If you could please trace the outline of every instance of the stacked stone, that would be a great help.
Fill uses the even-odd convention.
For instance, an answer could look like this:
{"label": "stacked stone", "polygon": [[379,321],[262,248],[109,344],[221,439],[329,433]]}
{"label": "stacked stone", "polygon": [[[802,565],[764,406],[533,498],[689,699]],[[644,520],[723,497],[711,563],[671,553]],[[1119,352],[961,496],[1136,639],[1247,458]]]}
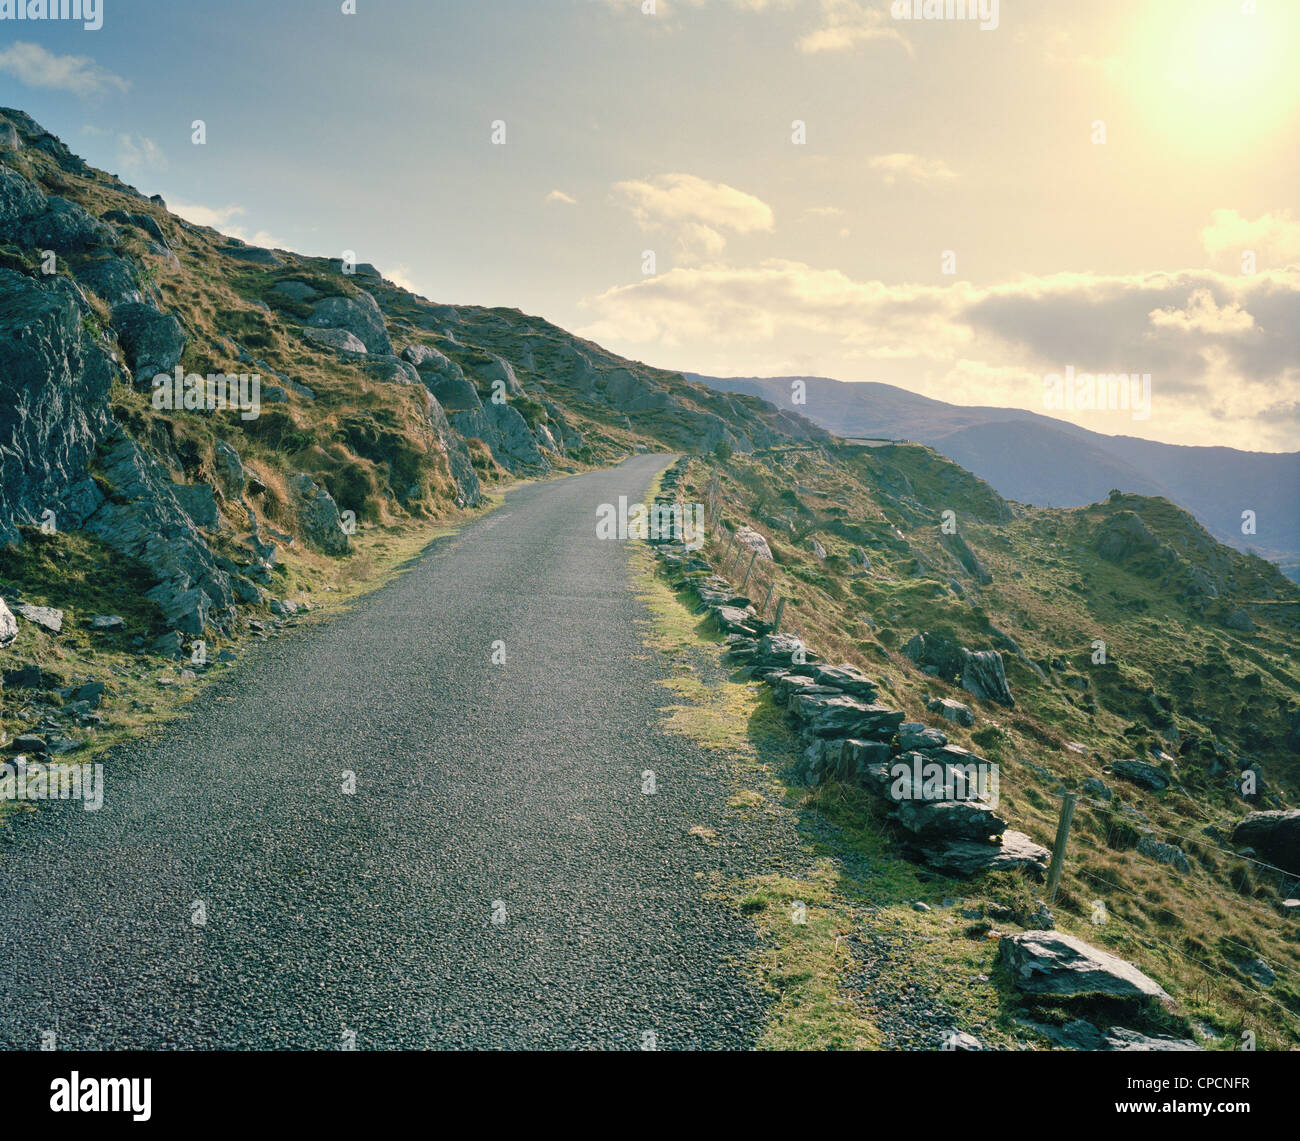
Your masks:
{"label": "stacked stone", "polygon": [[982,757],[951,743],[941,730],[905,720],[905,713],[877,702],[878,684],[851,664],[828,665],[793,634],[776,632],[756,613],[751,600],[737,593],[700,553],[667,543],[658,549],[670,580],[678,590],[689,590],[699,598],[698,613],[710,613],[727,638],[726,660],[742,665],[771,688],[774,702],[786,709],[802,750],[795,775],[812,786],[831,781],[855,785],[872,793],[895,823],[906,855],[946,874],[965,877],[986,871],[1023,870],[1038,878],[1045,872],[1050,853],[1021,833],[1011,831],[973,775],[996,770]]}

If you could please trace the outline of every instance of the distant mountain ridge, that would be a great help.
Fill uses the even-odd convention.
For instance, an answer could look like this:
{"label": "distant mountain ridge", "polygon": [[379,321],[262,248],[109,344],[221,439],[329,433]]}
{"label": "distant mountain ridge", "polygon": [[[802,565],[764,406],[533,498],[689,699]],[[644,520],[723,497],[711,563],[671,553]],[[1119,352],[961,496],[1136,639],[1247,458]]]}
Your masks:
{"label": "distant mountain ridge", "polygon": [[[1044,415],[1020,409],[954,405],[876,382],[849,383],[821,377],[711,377],[688,373],[688,377],[720,390],[758,395],[841,436],[886,436],[928,444],[989,482],[1000,494],[1020,502],[1044,506],[1080,506],[1103,500],[1111,489],[1166,498],[1190,511],[1217,539],[1240,550],[1250,550],[1279,563],[1290,577],[1300,579],[1300,453],[1253,453],[1230,448],[1171,445],[1134,437],[1105,435]],[[805,381],[807,402],[792,405],[792,380]],[[1257,534],[1242,535],[1242,512],[1255,511]]]}

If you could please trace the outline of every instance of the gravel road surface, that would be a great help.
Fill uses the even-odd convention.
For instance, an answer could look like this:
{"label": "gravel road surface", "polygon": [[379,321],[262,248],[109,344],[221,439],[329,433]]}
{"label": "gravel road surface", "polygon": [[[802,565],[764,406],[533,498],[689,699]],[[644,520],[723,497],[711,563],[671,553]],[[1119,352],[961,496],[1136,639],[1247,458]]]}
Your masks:
{"label": "gravel road surface", "polygon": [[[53,1030],[58,1048],[189,1048],[340,1049],[413,1048],[638,1048],[652,1039],[658,1048],[746,1048],[757,1036],[764,1005],[737,968],[754,940],[743,918],[704,896],[729,857],[690,832],[717,823],[727,794],[714,757],[661,730],[665,669],[637,638],[644,610],[629,588],[627,545],[595,538],[596,505],[640,498],[667,457],[639,456],[614,469],[519,488],[500,509],[433,545],[410,570],[342,615],[256,646],[156,741],[107,758],[102,811],[62,803],[11,816],[0,840],[0,1047],[33,1049]],[[643,794],[642,771],[654,771],[657,793]]]}

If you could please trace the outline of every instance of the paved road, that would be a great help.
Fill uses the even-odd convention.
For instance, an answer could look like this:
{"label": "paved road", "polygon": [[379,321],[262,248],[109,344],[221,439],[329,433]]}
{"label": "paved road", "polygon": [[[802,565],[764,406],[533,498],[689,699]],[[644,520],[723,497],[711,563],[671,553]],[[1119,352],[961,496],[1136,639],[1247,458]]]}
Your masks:
{"label": "paved road", "polygon": [[[727,856],[689,834],[692,825],[716,825],[727,793],[714,758],[659,731],[663,668],[639,643],[635,623],[646,615],[628,587],[626,546],[594,537],[597,504],[639,498],[666,458],[643,455],[611,470],[517,489],[503,508],[434,545],[410,571],[341,616],[252,649],[239,669],[204,693],[161,742],[109,759],[103,811],[54,804],[14,821],[0,843],[0,1046],[32,1048],[53,1028],[60,1048],[338,1048],[354,1032],[357,1048],[636,1048],[653,1031],[659,1048],[748,1046],[762,1018],[762,1005],[734,964],[752,948],[745,922],[702,895]],[[643,769],[657,773],[657,794],[641,793]],[[356,793],[342,792],[345,769],[356,772]],[[505,665],[491,662],[496,640],[504,641]]]}

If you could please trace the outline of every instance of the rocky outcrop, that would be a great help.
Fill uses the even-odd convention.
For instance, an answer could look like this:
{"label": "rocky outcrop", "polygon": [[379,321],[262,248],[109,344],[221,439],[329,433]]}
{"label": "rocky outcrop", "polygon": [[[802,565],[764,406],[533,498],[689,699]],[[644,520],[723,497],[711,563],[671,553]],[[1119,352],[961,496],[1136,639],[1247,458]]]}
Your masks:
{"label": "rocky outcrop", "polygon": [[999,651],[972,651],[946,638],[927,632],[922,632],[914,636],[903,648],[903,653],[928,673],[949,681],[957,681],[966,690],[977,697],[1013,708],[1015,703],[1005,676],[1005,667]]}
{"label": "rocky outcrop", "polygon": [[550,469],[550,464],[540,451],[537,442],[520,412],[508,403],[497,404],[490,401],[476,409],[464,411],[448,411],[448,420],[463,438],[479,438],[490,448],[496,461],[512,472],[544,472]]}
{"label": "rocky outcrop", "polygon": [[0,648],[6,647],[14,641],[18,634],[18,626],[15,617],[6,604],[3,598],[0,598]]}
{"label": "rocky outcrop", "polygon": [[350,551],[349,537],[343,530],[337,505],[330,493],[318,484],[307,473],[297,473],[289,483],[297,503],[297,516],[305,537],[311,545],[329,555],[338,556],[346,554]]}
{"label": "rocky outcrop", "polygon": [[1131,1001],[1170,1000],[1170,996],[1155,982],[1132,965],[1075,937],[1057,931],[1037,930],[1003,937],[999,950],[1000,958],[1017,990],[1039,999],[1105,998]]}
{"label": "rocky outcrop", "polygon": [[1262,858],[1294,875],[1300,876],[1300,809],[1252,812],[1237,824],[1232,835],[1232,842],[1239,847],[1252,847]]}
{"label": "rocky outcrop", "polygon": [[147,303],[126,302],[113,310],[113,323],[128,364],[137,383],[149,383],[156,374],[171,372],[179,362],[185,350],[187,339],[184,328],[174,315],[163,313]]}
{"label": "rocky outcrop", "polygon": [[994,650],[974,652],[962,648],[963,661],[961,683],[963,689],[977,697],[1011,707],[1015,705],[1005,674],[1005,667],[1000,653]]}
{"label": "rocky outcrop", "polygon": [[366,345],[351,332],[345,329],[333,328],[317,328],[307,327],[302,330],[303,337],[312,343],[343,353],[365,354],[367,350]]}
{"label": "rocky outcrop", "polygon": [[361,342],[369,353],[389,356],[393,355],[393,347],[388,334],[383,314],[373,296],[363,290],[357,289],[355,297],[328,297],[314,304],[309,324],[312,328],[340,329],[350,333]]}
{"label": "rocky outcrop", "polygon": [[463,437],[453,430],[441,404],[432,392],[428,390],[426,397],[428,416],[441,446],[446,455],[450,473],[457,487],[456,503],[458,507],[476,506],[481,502],[482,496],[481,486]]}
{"label": "rocky outcrop", "polygon": [[17,538],[16,525],[38,523],[46,510],[55,512],[55,526],[76,525],[77,519],[61,520],[69,487],[84,477],[96,448],[111,426],[108,398],[115,370],[108,356],[83,328],[80,309],[66,293],[21,275],[0,268],[0,406],[5,412],[0,417],[0,542]]}
{"label": "rocky outcrop", "polygon": [[1113,768],[1115,774],[1152,792],[1159,792],[1169,787],[1171,779],[1164,770],[1152,764],[1134,759],[1115,761]]}
{"label": "rocky outcrop", "polygon": [[84,501],[95,505],[79,525],[117,550],[142,562],[158,582],[146,595],[158,603],[169,626],[186,633],[200,634],[209,623],[223,630],[234,622],[234,596],[230,575],[221,569],[198,529],[183,508],[164,469],[116,426],[98,457],[100,479],[113,493],[106,498],[90,480],[83,481]]}

